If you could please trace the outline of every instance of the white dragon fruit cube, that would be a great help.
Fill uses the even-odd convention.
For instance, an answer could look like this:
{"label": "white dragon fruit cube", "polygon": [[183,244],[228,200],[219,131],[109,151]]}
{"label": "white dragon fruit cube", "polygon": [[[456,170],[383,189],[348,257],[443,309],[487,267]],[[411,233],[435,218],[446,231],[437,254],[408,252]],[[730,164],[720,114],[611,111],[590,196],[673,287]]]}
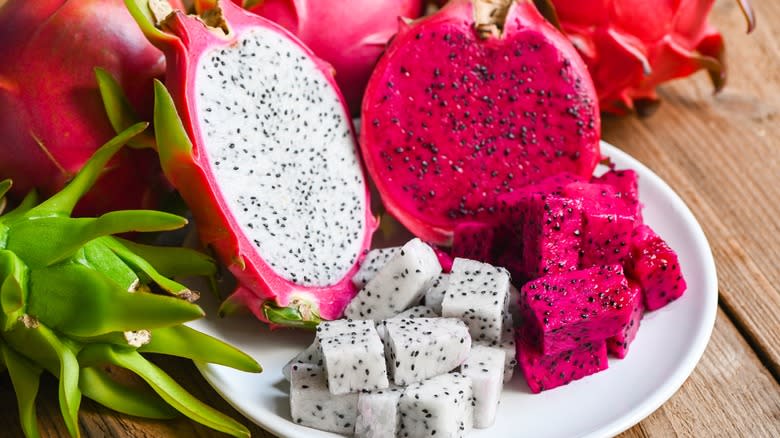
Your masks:
{"label": "white dragon fruit cube", "polygon": [[424,298],[425,305],[433,310],[437,315],[441,315],[442,309],[442,303],[449,281],[449,274],[445,273],[441,273],[425,293]]}
{"label": "white dragon fruit cube", "polygon": [[386,333],[385,340],[388,370],[395,384],[403,386],[455,370],[467,358],[471,347],[471,340],[467,327],[461,320],[452,318],[415,318],[413,319],[391,319],[384,321]]}
{"label": "white dragon fruit cube", "polygon": [[500,397],[503,387],[503,383],[506,352],[501,348],[478,345],[474,345],[467,360],[461,366],[461,375],[471,378],[474,398],[474,428],[487,428],[494,425]]}
{"label": "white dragon fruit cube", "polygon": [[363,288],[376,274],[398,251],[401,247],[390,247],[388,248],[381,248],[370,250],[366,255],[357,272],[353,277],[352,280],[353,285],[357,288]]}
{"label": "white dragon fruit cube", "polygon": [[465,436],[473,427],[473,397],[471,379],[461,374],[455,373],[449,373],[407,386],[399,400],[398,411],[400,416],[398,436],[411,438],[424,437],[449,438],[457,438]]}
{"label": "white dragon fruit cube", "polygon": [[329,390],[332,394],[342,394],[375,389],[385,388],[389,385],[383,344],[374,326],[373,322],[369,320],[370,324],[354,324],[363,327],[358,330],[333,336],[319,337],[319,348],[327,378]]}
{"label": "white dragon fruit cube", "polygon": [[456,258],[453,264],[447,289],[442,304],[442,316],[460,318],[468,325],[473,340],[484,342],[501,342],[503,319],[508,312],[510,278],[508,273],[505,269],[480,262],[461,258]]}
{"label": "white dragon fruit cube", "polygon": [[419,239],[415,238],[406,243],[376,274],[350,302],[347,306],[344,313],[347,318],[380,320],[389,318],[396,315],[419,302],[425,292],[430,286],[441,271],[441,266],[435,253],[431,247]]}
{"label": "white dragon fruit cube", "polygon": [[355,433],[355,438],[396,438],[399,420],[398,411],[398,402],[403,392],[403,388],[391,387],[389,388],[376,390],[368,392],[363,392],[359,394],[357,407],[358,412]]}
{"label": "white dragon fruit cube", "polygon": [[350,435],[354,432],[357,415],[358,394],[354,393],[341,395],[334,395],[330,393],[324,371],[321,367],[310,364],[293,364],[290,370],[290,404],[291,416],[294,423],[330,432]]}

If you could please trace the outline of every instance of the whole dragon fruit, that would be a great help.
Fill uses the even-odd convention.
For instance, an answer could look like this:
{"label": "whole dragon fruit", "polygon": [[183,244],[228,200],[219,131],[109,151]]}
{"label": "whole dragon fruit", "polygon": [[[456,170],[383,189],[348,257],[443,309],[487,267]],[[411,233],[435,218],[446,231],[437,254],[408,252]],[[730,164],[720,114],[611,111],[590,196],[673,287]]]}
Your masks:
{"label": "whole dragon fruit", "polygon": [[[93,69],[100,66],[117,78],[137,110],[152,109],[152,79],[164,75],[165,65],[163,54],[147,42],[132,20],[121,0],[9,0],[0,9],[0,78],[0,177],[14,179],[12,195],[17,200],[34,187],[47,196],[61,189],[76,173],[98,147],[115,134],[105,115]],[[120,152],[92,190],[80,203],[77,213],[91,215],[107,211],[153,205],[163,181],[154,151],[127,149]]]}
{"label": "whole dragon fruit", "polygon": [[[321,58],[331,64],[336,72],[336,80],[350,108],[355,115],[359,112],[364,90],[372,70],[388,42],[397,31],[399,18],[414,19],[419,17],[423,11],[425,0],[344,0],[334,1],[312,0],[232,0],[237,4],[242,5],[252,12],[276,22],[298,37]],[[214,0],[196,0],[196,7],[203,8],[205,4],[214,3]]]}
{"label": "whole dragon fruit", "polygon": [[[725,85],[726,73],[723,37],[706,19],[715,0],[646,1],[638,0],[551,0],[563,30],[578,50],[592,73],[602,110],[619,114],[631,110],[645,111],[653,108],[658,99],[655,88],[663,82],[690,75],[699,70],[706,69],[717,92]],[[748,33],[755,27],[755,18],[747,0],[738,1],[748,21]]]}
{"label": "whole dragon fruit", "polygon": [[125,0],[128,7],[148,38],[167,54],[166,86],[156,82],[155,124],[158,149],[164,173],[192,210],[202,242],[215,250],[220,259],[237,278],[239,286],[223,308],[227,312],[235,303],[249,308],[259,319],[278,325],[315,326],[322,319],[337,319],[356,292],[351,280],[370,243],[376,225],[348,111],[328,67],[298,40],[276,24],[242,9],[229,1],[222,0],[202,17],[187,16],[181,11],[173,11],[160,0]]}
{"label": "whole dragon fruit", "polygon": [[586,68],[573,46],[540,15],[530,0],[493,2],[488,0],[453,0],[435,14],[402,27],[377,65],[367,86],[362,109],[361,147],[364,159],[388,211],[420,238],[441,245],[451,245],[457,225],[477,222],[494,223],[499,220],[497,197],[563,170],[589,178],[599,158],[600,121],[595,92]]}

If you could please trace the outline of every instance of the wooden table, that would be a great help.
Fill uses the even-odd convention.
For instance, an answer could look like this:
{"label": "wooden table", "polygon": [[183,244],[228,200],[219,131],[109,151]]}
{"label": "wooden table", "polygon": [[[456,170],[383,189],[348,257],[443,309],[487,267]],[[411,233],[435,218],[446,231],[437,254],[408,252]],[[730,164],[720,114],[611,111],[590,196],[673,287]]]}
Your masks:
{"label": "wooden table", "polygon": [[[717,264],[720,287],[720,307],[713,336],[698,367],[678,392],[656,412],[620,436],[628,437],[711,436],[780,436],[780,236],[780,33],[775,26],[780,17],[780,2],[773,0],[752,0],[760,22],[755,33],[747,37],[744,23],[734,1],[718,1],[712,18],[728,42],[730,70],[729,86],[715,97],[704,73],[661,88],[664,104],[650,118],[607,118],[604,123],[604,138],[627,151],[658,173],[682,196],[702,224],[712,246]],[[218,434],[184,419],[167,422],[141,420],[116,414],[84,399],[80,419],[84,436],[181,437],[210,437]],[[242,418],[208,386],[192,364],[184,360],[166,359],[157,362],[200,399],[237,418]],[[67,437],[58,409],[55,379],[45,377],[38,407],[43,436]],[[21,436],[13,392],[7,375],[0,378],[0,436]],[[246,421],[255,437],[268,437],[272,435]]]}

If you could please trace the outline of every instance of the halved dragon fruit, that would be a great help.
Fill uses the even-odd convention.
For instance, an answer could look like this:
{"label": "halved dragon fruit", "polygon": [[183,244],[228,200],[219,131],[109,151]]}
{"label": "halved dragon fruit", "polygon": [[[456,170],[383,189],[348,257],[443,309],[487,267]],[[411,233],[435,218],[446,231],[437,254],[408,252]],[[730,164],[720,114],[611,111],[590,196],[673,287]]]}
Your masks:
{"label": "halved dragon fruit", "polygon": [[497,197],[564,170],[589,179],[598,160],[600,123],[596,95],[587,69],[571,44],[541,16],[532,1],[453,0],[437,13],[410,24],[404,23],[375,68],[366,90],[362,111],[361,146],[366,164],[388,210],[416,235],[435,244],[450,245],[458,224],[472,222],[496,223],[499,219]]}
{"label": "halved dragon fruit", "polygon": [[342,333],[337,336],[319,337],[319,348],[328,382],[328,387],[331,393],[336,395],[385,388],[389,386],[383,343],[374,326],[372,320],[367,329],[346,333]]}
{"label": "halved dragon fruit", "polygon": [[360,393],[358,397],[357,409],[358,411],[355,433],[355,438],[394,438],[401,435],[397,433],[400,420],[398,410],[398,406],[400,398],[404,390],[403,388],[393,387],[389,388]]}
{"label": "halved dragon fruit", "polygon": [[380,320],[393,317],[421,300],[422,296],[441,272],[441,266],[433,249],[427,244],[418,239],[413,239],[408,242],[387,262],[346,307],[344,313],[347,318]]}
{"label": "halved dragon fruit", "polygon": [[425,292],[424,299],[425,306],[431,308],[436,314],[441,315],[442,309],[442,304],[449,282],[450,274],[441,273],[427,291]]}
{"label": "halved dragon fruit", "polygon": [[388,248],[381,248],[373,249],[368,252],[363,260],[357,273],[353,276],[352,281],[356,288],[363,288],[376,274],[398,251],[401,247],[390,247]]}
{"label": "halved dragon fruit", "polygon": [[384,321],[386,333],[385,344],[387,359],[389,366],[388,370],[395,384],[403,386],[424,380],[428,378],[449,372],[461,365],[467,358],[472,345],[467,326],[461,320],[452,318],[418,318],[414,319],[391,319]]}
{"label": "halved dragon fruit", "polygon": [[607,265],[572,272],[553,274],[535,280],[524,285],[521,290],[521,311],[524,318],[519,332],[523,342],[545,355],[552,355],[577,348],[584,343],[602,341],[617,334],[628,322],[633,309],[630,305],[631,295],[621,265]]}
{"label": "halved dragon fruit", "polygon": [[477,428],[487,428],[494,425],[500,397],[503,388],[504,366],[506,359],[506,352],[499,348],[478,345],[474,345],[467,360],[461,365],[460,373],[471,379],[474,398],[474,418],[473,425]]}
{"label": "halved dragon fruit", "polygon": [[334,395],[329,392],[324,370],[320,367],[310,364],[294,364],[291,369],[290,390],[290,408],[293,422],[306,426],[326,431],[350,435],[354,432],[357,415],[358,394],[354,393],[339,395]]}
{"label": "halved dragon fruit", "polygon": [[519,366],[531,391],[537,393],[564,385],[587,376],[604,370],[608,368],[607,348],[604,341],[587,342],[573,350],[565,351],[548,355],[542,355],[533,347],[526,345],[518,339],[517,346],[517,354]]}
{"label": "halved dragon fruit", "polygon": [[509,289],[510,285],[509,274],[505,269],[492,266],[478,261],[456,258],[451,271],[448,286],[442,304],[442,316],[459,318],[467,324],[472,340],[483,342],[500,342],[502,335],[502,326],[504,315],[508,313]]}
{"label": "halved dragon fruit", "polygon": [[259,319],[275,324],[313,327],[322,319],[337,319],[356,291],[351,282],[377,223],[370,210],[369,193],[360,161],[348,111],[334,81],[330,68],[293,36],[272,22],[245,11],[228,0],[219,0],[214,9],[202,17],[188,16],[155,0],[126,0],[127,6],[149,40],[167,55],[166,87],[156,86],[155,128],[160,157],[167,178],[181,194],[194,214],[202,242],[215,249],[220,259],[238,279],[240,285],[222,309],[228,311],[236,304],[248,307]]}
{"label": "halved dragon fruit", "polygon": [[678,298],[685,292],[687,286],[681,271],[677,255],[664,240],[660,237],[647,225],[641,225],[633,231],[631,246],[631,256],[627,269],[628,274],[639,283],[643,290],[646,309],[650,311],[659,309]]}
{"label": "halved dragon fruit", "polygon": [[409,386],[405,389],[399,401],[398,410],[400,417],[399,432],[397,436],[410,437],[435,437],[458,438],[465,436],[473,427],[473,397],[471,381],[468,377],[457,373],[450,373],[441,375]]}
{"label": "halved dragon fruit", "polygon": [[641,287],[630,279],[628,283],[631,297],[629,301],[629,305],[632,309],[631,317],[626,325],[614,336],[607,339],[607,345],[608,353],[620,359],[624,358],[628,353],[628,348],[638,332],[645,308],[643,298]]}
{"label": "halved dragon fruit", "polygon": [[565,195],[571,198],[581,200],[583,208],[583,218],[582,245],[580,263],[581,268],[615,263],[622,264],[626,261],[629,251],[632,231],[637,220],[633,212],[635,208],[627,204],[620,193],[610,185],[578,182],[567,185],[563,191]]}

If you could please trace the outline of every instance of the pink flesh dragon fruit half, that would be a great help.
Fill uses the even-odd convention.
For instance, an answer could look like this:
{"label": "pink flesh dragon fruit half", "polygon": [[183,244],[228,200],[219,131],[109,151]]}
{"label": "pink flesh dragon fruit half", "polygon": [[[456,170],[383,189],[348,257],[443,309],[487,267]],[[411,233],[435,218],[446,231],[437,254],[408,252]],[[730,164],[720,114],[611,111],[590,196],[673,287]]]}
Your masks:
{"label": "pink flesh dragon fruit half", "polygon": [[464,222],[500,222],[497,212],[497,197],[556,173],[566,171],[589,178],[599,158],[600,122],[596,95],[584,64],[570,43],[539,14],[531,1],[492,2],[485,0],[454,0],[434,15],[410,24],[403,24],[375,69],[366,89],[362,110],[361,146],[367,167],[389,212],[420,238],[439,245],[451,245],[455,227]]}
{"label": "pink flesh dragon fruit half", "polygon": [[[159,0],[127,0],[128,7],[150,40],[166,53],[167,62],[166,87],[156,84],[155,126],[161,162],[166,176],[180,192],[194,214],[202,242],[213,249],[239,282],[238,288],[223,306],[224,312],[239,304],[247,307],[260,319],[277,325],[314,326],[322,319],[337,319],[356,291],[351,280],[378,224],[370,209],[369,196],[348,112],[328,66],[286,30],[271,22],[246,11],[229,1],[221,1],[202,18],[160,8]],[[160,18],[160,29],[154,25],[155,18]]]}

